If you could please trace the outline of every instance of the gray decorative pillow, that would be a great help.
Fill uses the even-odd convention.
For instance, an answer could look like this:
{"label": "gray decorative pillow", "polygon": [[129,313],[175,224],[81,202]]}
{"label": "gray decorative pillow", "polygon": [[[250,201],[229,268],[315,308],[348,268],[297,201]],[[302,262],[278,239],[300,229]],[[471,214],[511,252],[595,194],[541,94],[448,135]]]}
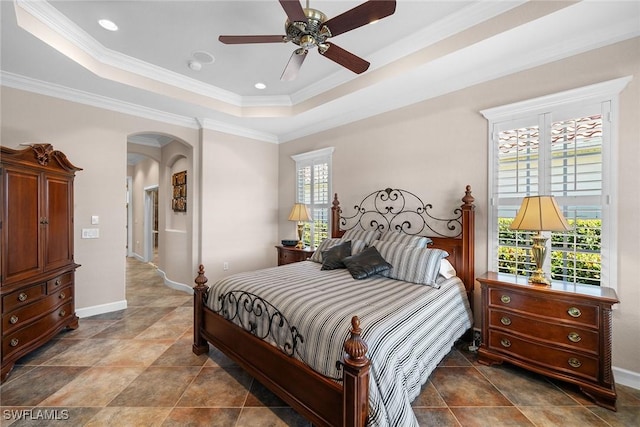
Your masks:
{"label": "gray decorative pillow", "polygon": [[322,251],[326,251],[332,247],[345,242],[343,239],[337,238],[325,238],[320,244],[314,253],[308,260],[319,263],[323,263],[322,256]]}
{"label": "gray decorative pillow", "polygon": [[342,238],[344,240],[349,240],[353,241],[357,240],[361,240],[365,242],[365,245],[369,246],[373,241],[379,238],[380,232],[376,230],[364,230],[359,228],[355,228],[346,231]]}
{"label": "gray decorative pillow", "polygon": [[358,254],[347,257],[343,259],[343,262],[351,274],[354,279],[363,279],[380,273],[393,267],[383,258],[375,247],[368,247]]}
{"label": "gray decorative pillow", "polygon": [[409,246],[424,248],[430,243],[432,243],[431,239],[425,236],[411,235],[390,230],[388,230],[380,236],[379,240],[383,241],[390,242],[405,244]]}
{"label": "gray decorative pillow", "polygon": [[335,269],[346,268],[343,259],[351,255],[351,241],[346,241],[346,242],[336,245],[326,251],[323,251],[322,256],[322,265],[321,270],[331,270]]}
{"label": "gray decorative pillow", "polygon": [[376,247],[384,258],[394,266],[391,269],[382,273],[382,275],[395,279],[440,288],[436,282],[441,266],[441,260],[447,257],[448,253],[440,249],[422,248],[411,247],[395,243],[375,241],[373,247]]}

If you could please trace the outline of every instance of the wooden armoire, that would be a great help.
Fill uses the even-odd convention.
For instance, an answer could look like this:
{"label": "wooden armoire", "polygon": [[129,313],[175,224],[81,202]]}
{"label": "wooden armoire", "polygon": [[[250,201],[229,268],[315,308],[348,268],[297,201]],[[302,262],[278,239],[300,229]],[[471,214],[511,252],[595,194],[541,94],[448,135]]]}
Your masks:
{"label": "wooden armoire", "polygon": [[2,317],[1,381],[5,380],[18,359],[47,342],[64,328],[78,328],[78,323],[74,303],[74,273],[79,265],[74,262],[73,187],[75,173],[82,169],[73,165],[62,152],[54,150],[50,144],[33,144],[24,149],[17,150],[1,146],[0,169],[0,197],[2,204],[0,220],[1,242],[0,289]]}

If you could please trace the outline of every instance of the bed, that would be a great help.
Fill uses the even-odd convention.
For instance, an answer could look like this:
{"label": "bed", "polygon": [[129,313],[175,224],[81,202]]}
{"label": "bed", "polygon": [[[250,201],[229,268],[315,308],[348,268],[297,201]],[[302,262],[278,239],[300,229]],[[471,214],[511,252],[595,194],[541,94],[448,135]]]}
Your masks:
{"label": "bed", "polygon": [[[474,210],[471,188],[467,186],[461,206],[454,209],[450,218],[435,216],[433,207],[409,191],[388,188],[370,193],[351,209],[342,210],[336,194],[333,203],[331,221],[331,238],[321,243],[312,260],[228,276],[208,288],[204,268],[200,266],[194,289],[194,354],[206,353],[211,343],[314,424],[320,426],[372,426],[417,425],[410,403],[419,394],[421,386],[458,339],[472,327]],[[416,275],[414,264],[431,272]],[[456,271],[454,275],[442,271],[444,264]],[[365,268],[367,277],[357,279]]]}

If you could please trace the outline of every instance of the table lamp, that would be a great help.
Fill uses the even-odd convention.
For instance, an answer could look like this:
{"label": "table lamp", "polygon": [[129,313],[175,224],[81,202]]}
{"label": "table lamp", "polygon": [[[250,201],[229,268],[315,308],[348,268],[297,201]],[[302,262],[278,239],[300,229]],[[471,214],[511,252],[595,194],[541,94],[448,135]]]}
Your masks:
{"label": "table lamp", "polygon": [[524,198],[516,216],[509,228],[512,230],[525,231],[538,231],[537,235],[532,237],[533,243],[531,248],[532,256],[536,265],[536,269],[529,279],[529,283],[548,285],[550,284],[542,268],[545,260],[547,250],[546,245],[547,237],[542,236],[542,231],[567,231],[571,229],[565,218],[561,212],[553,196],[530,196]]}
{"label": "table lamp", "polygon": [[312,219],[307,205],[300,203],[296,203],[293,207],[288,218],[288,220],[297,222],[298,242],[295,248],[303,249],[304,247],[303,236],[304,222],[310,222]]}

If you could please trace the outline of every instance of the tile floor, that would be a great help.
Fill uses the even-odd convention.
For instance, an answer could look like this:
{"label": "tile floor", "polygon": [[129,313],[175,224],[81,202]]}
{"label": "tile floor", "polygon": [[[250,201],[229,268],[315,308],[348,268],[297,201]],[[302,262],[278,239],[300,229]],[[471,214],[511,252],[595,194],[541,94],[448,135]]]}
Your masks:
{"label": "tile floor", "polygon": [[[192,353],[192,297],[164,286],[152,265],[129,259],[127,273],[127,310],[81,319],[78,330],[63,332],[48,344],[20,360],[10,377],[0,389],[0,426],[223,426],[307,426],[311,425],[213,347],[208,354],[197,356]],[[640,426],[640,390],[618,385],[618,413],[595,406],[571,386],[553,383],[543,378],[509,366],[489,367],[476,364],[472,353],[454,349],[433,373],[413,405],[421,426]]]}

